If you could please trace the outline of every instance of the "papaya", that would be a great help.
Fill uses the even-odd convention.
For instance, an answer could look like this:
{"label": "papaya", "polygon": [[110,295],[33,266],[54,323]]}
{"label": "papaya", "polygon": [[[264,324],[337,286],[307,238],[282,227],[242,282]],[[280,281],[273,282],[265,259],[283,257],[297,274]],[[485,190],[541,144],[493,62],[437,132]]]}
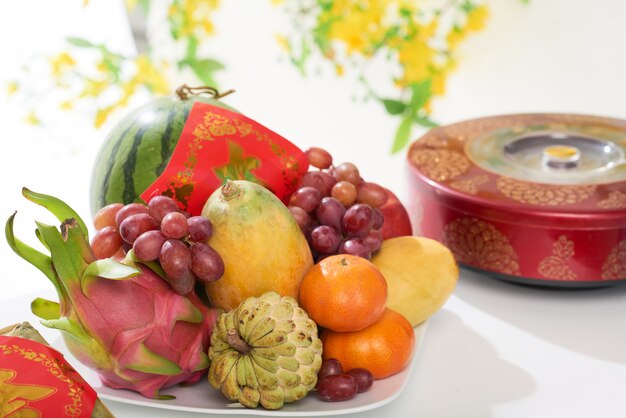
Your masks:
{"label": "papaya", "polygon": [[283,296],[290,296],[298,300],[300,284],[305,274],[313,266],[313,258],[306,239],[287,207],[270,191],[261,185],[243,180],[228,180],[224,185],[213,192],[203,207],[202,214],[212,222],[214,231],[208,242],[222,257],[225,267],[223,276],[217,281],[205,284],[206,294],[212,305],[228,311],[237,307],[241,301],[249,297],[257,297],[266,292],[273,291]]}

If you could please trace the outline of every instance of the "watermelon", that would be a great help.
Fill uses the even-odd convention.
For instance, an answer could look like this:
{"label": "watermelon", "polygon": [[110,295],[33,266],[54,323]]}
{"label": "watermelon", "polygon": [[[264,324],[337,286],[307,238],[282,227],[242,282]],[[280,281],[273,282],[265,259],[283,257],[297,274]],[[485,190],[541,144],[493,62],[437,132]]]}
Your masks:
{"label": "watermelon", "polygon": [[222,102],[211,97],[187,94],[179,96],[163,97],[150,102],[130,112],[109,133],[97,154],[91,176],[90,201],[92,216],[101,208],[111,203],[123,203],[142,202],[140,196],[158,177],[168,164],[193,105],[197,101],[236,111]]}

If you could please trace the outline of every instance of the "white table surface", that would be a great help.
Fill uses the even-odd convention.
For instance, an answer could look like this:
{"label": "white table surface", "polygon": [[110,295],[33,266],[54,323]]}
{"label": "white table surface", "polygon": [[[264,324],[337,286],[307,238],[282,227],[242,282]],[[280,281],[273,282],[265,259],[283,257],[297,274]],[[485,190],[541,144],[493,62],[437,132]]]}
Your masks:
{"label": "white table surface", "polygon": [[[416,367],[403,393],[388,405],[364,413],[350,414],[354,417],[421,417],[426,418],[449,417],[538,417],[552,418],[625,417],[626,411],[626,285],[589,290],[559,290],[520,286],[499,281],[478,273],[461,270],[461,277],[455,292],[442,309],[430,319],[425,338],[417,359]],[[30,301],[36,296],[55,297],[49,289],[15,298],[2,295],[0,302],[3,324],[26,320],[34,324],[50,342],[58,339],[58,332],[42,327],[28,309]],[[196,417],[202,414],[169,411],[104,401],[117,417]]]}

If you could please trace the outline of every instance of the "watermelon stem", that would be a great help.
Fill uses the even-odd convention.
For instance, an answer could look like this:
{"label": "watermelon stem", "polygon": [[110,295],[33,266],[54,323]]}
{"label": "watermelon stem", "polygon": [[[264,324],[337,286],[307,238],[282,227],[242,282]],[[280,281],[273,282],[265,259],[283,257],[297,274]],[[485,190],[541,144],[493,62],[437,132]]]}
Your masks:
{"label": "watermelon stem", "polygon": [[184,83],[175,90],[177,96],[182,100],[187,100],[190,95],[196,95],[207,94],[211,95],[215,99],[219,99],[235,92],[235,90],[231,89],[223,93],[219,93],[219,92],[216,88],[209,86],[190,87]]}

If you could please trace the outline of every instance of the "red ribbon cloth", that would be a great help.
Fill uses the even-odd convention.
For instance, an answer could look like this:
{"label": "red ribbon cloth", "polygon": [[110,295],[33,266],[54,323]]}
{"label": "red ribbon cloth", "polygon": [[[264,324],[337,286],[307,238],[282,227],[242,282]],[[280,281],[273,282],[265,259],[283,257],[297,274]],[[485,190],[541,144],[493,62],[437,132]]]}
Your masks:
{"label": "red ribbon cloth", "polygon": [[97,396],[96,392],[83,379],[64,358],[62,354],[48,346],[25,338],[0,336],[0,417],[33,417],[44,416],[83,418],[91,417]]}
{"label": "red ribbon cloth", "polygon": [[182,208],[192,215],[199,215],[210,195],[228,179],[253,181],[267,187],[286,204],[301,178],[309,170],[306,156],[298,147],[274,132],[241,114],[201,102],[195,102],[168,165],[160,176],[141,196],[146,203],[153,197],[159,195],[167,195],[178,201]]}

